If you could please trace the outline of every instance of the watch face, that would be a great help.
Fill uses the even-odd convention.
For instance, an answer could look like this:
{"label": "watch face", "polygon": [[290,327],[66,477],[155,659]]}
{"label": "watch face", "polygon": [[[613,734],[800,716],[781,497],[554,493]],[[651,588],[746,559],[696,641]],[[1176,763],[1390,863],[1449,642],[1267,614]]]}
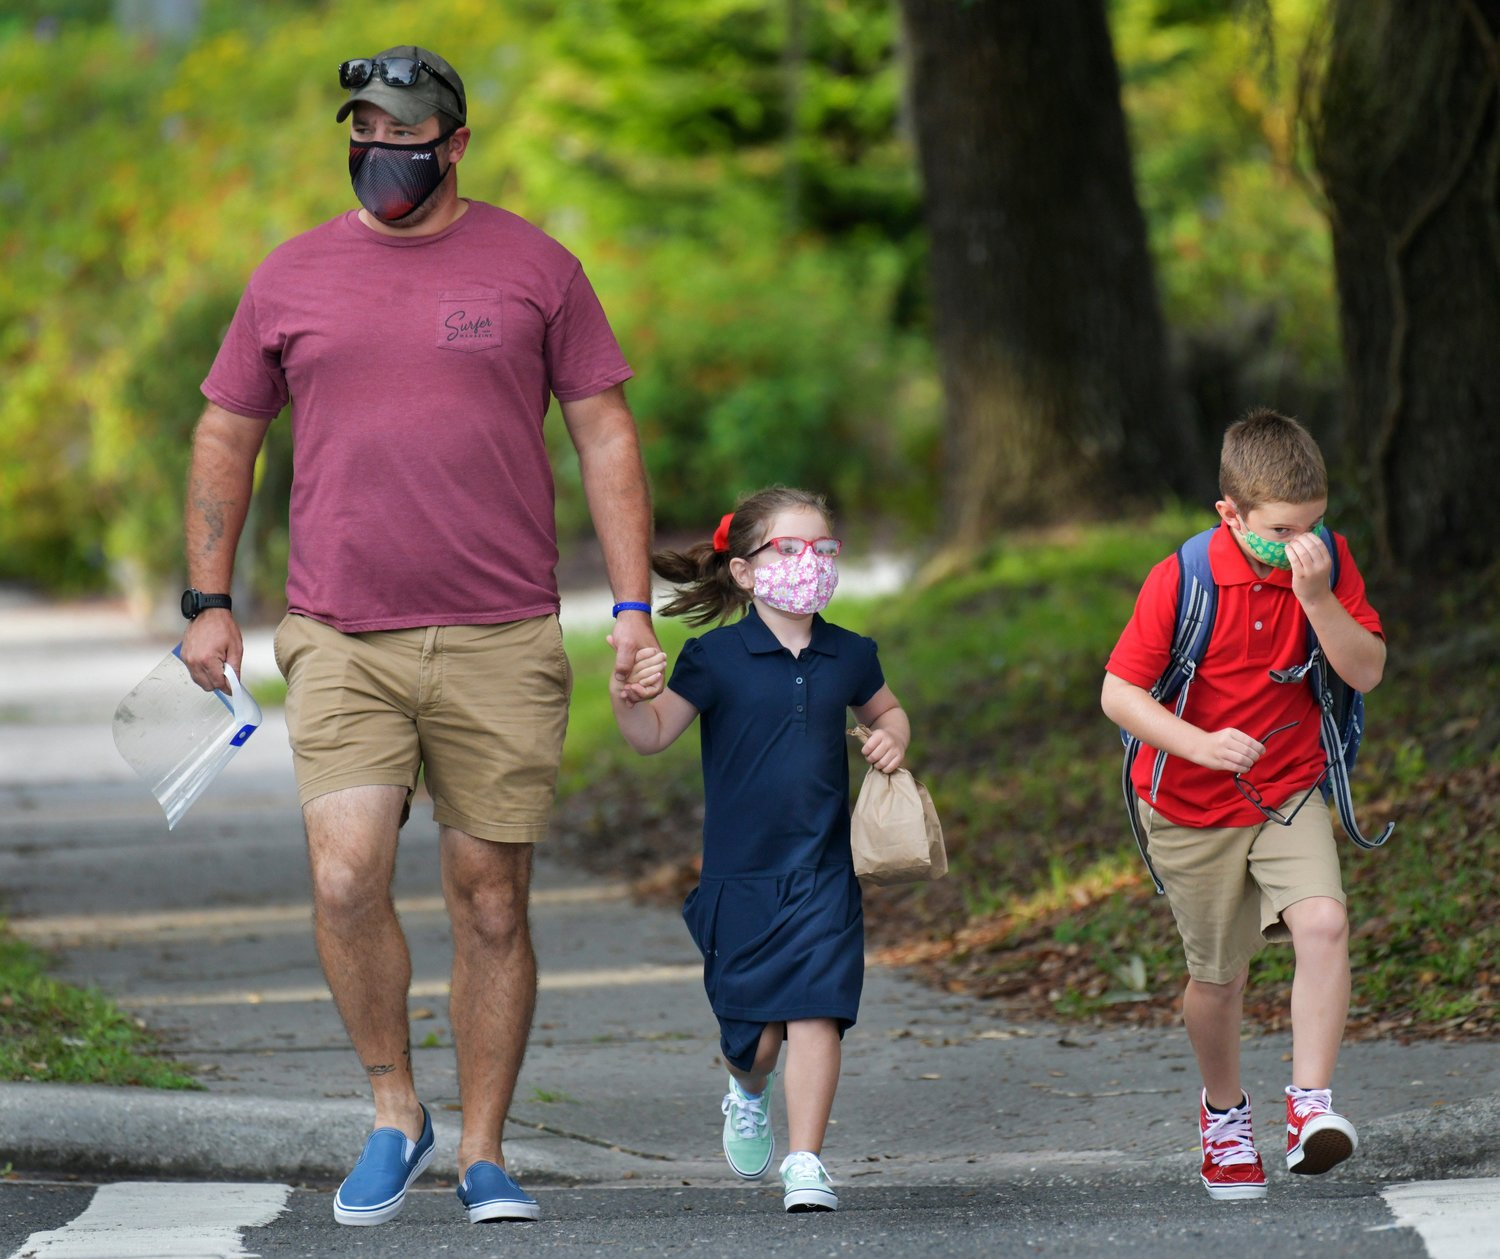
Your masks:
{"label": "watch face", "polygon": [[184,617],[189,620],[194,619],[200,610],[197,597],[199,592],[189,589],[184,591],[181,600],[181,610]]}

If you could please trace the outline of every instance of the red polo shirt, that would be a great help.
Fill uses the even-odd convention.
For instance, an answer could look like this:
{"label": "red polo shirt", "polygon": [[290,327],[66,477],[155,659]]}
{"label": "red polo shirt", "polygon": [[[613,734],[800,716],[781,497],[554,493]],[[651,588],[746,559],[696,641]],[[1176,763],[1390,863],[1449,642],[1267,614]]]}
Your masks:
{"label": "red polo shirt", "polygon": [[[1317,705],[1307,683],[1279,684],[1269,679],[1268,670],[1301,664],[1307,659],[1307,620],[1292,589],[1291,571],[1279,569],[1258,577],[1227,526],[1221,523],[1210,543],[1208,559],[1219,591],[1216,618],[1207,652],[1192,683],[1183,719],[1208,732],[1233,727],[1258,740],[1277,727],[1296,720],[1299,724],[1270,738],[1264,755],[1247,776],[1268,803],[1278,806],[1311,785],[1323,768]],[[1174,553],[1153,567],[1142,588],[1134,610],[1108,661],[1107,672],[1149,691],[1167,666],[1175,623],[1180,568]],[[1154,803],[1155,810],[1176,824],[1204,828],[1258,824],[1263,815],[1240,794],[1229,772],[1205,768],[1179,757],[1168,756]],[[1379,617],[1366,599],[1364,582],[1341,535],[1333,534],[1338,551],[1339,580],[1334,594],[1359,625],[1382,635]],[[1136,794],[1149,801],[1156,749],[1143,745],[1133,767]]]}

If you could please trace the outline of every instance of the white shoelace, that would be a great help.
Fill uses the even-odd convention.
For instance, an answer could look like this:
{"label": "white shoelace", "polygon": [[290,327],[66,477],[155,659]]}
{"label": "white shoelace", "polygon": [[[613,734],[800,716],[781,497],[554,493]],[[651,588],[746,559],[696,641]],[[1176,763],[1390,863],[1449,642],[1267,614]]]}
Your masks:
{"label": "white shoelace", "polygon": [[1289,1088],[1286,1093],[1291,1100],[1293,1113],[1298,1119],[1304,1119],[1313,1114],[1331,1112],[1331,1089],[1316,1089],[1298,1090]]}
{"label": "white shoelace", "polygon": [[831,1181],[819,1157],[807,1151],[795,1151],[787,1156],[780,1169],[782,1176],[790,1180],[812,1180],[831,1185]]}
{"label": "white shoelace", "polygon": [[755,1140],[769,1121],[763,1107],[763,1097],[747,1098],[733,1087],[724,1097],[720,1112],[729,1116],[736,1133],[742,1139]]}
{"label": "white shoelace", "polygon": [[1210,1110],[1210,1122],[1202,1133],[1203,1145],[1213,1162],[1219,1166],[1254,1163],[1258,1158],[1253,1139],[1251,1119],[1248,1106],[1232,1108],[1222,1115],[1215,1115]]}

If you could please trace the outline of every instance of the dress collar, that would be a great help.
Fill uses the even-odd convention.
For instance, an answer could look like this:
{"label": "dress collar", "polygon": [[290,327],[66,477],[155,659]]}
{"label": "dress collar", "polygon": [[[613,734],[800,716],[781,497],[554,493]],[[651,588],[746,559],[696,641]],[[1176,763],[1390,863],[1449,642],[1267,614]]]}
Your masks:
{"label": "dress collar", "polygon": [[[743,618],[734,624],[747,650],[750,654],[770,654],[787,650],[760,617],[752,603]],[[814,614],[809,649],[823,655],[834,656],[838,654],[836,637],[831,626],[818,614]]]}

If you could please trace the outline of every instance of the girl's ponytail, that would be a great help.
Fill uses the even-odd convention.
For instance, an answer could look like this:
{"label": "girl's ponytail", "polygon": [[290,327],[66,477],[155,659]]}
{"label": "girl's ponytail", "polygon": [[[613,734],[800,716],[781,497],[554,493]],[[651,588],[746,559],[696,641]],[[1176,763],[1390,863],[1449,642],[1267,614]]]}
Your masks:
{"label": "girl's ponytail", "polygon": [[652,562],[654,572],[677,587],[673,598],[659,609],[660,615],[681,616],[688,624],[697,625],[726,621],[735,611],[744,609],[751,595],[734,581],[729,569],[730,551],[716,551],[714,542],[700,542],[682,552],[664,551],[653,555]]}
{"label": "girl's ponytail", "polygon": [[810,508],[821,513],[830,531],[833,525],[823,496],[788,487],[776,486],[756,492],[743,500],[734,512],[724,515],[711,541],[697,543],[682,552],[660,551],[651,558],[654,572],[677,587],[674,597],[659,609],[661,615],[680,616],[689,624],[702,625],[715,621],[723,622],[750,604],[752,592],[737,584],[730,571],[730,560],[735,557],[746,558],[764,541],[763,535],[771,520],[782,511]]}

